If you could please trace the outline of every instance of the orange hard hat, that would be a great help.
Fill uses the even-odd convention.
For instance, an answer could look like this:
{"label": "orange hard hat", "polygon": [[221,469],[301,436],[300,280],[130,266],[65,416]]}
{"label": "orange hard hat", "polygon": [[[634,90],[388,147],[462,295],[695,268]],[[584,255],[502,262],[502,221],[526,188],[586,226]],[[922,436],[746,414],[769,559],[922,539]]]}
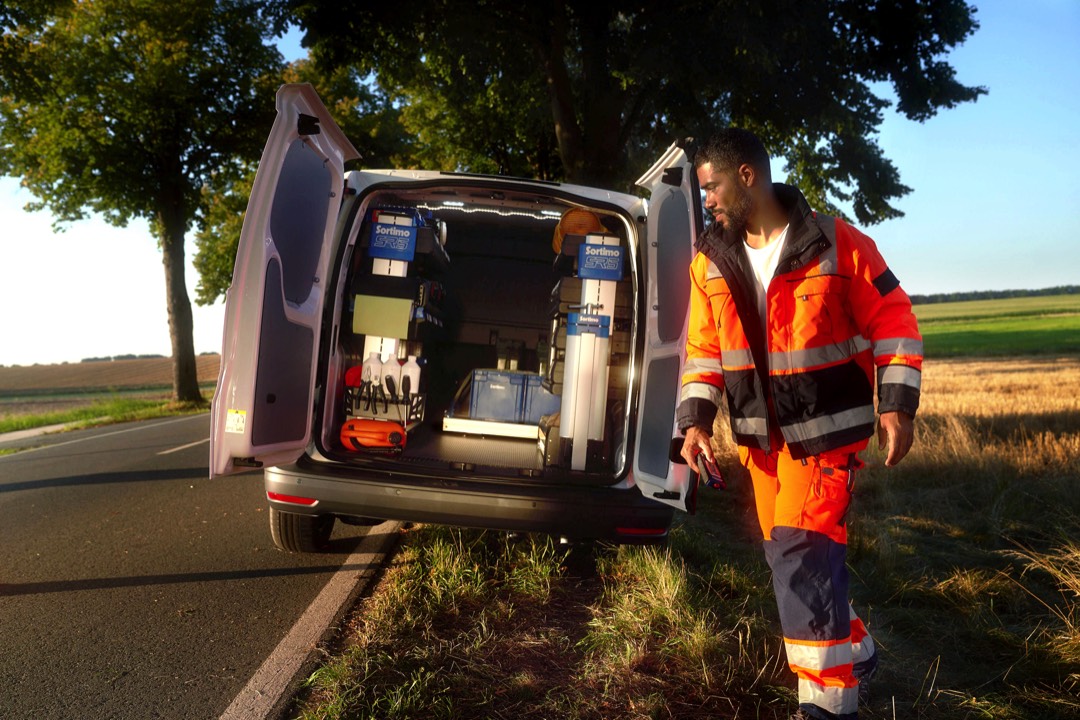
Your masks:
{"label": "orange hard hat", "polygon": [[561,252],[564,236],[569,235],[586,235],[593,233],[603,232],[604,228],[597,215],[590,211],[580,208],[572,208],[564,212],[555,230],[552,245],[553,250],[557,254]]}

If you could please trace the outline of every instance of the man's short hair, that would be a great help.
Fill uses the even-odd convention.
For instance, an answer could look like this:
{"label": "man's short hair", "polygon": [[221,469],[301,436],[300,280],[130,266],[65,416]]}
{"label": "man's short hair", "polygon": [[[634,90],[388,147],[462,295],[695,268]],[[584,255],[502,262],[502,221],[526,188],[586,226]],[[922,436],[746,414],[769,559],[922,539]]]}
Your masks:
{"label": "man's short hair", "polygon": [[742,164],[748,164],[767,181],[771,181],[770,157],[762,142],[754,133],[740,128],[730,127],[721,130],[708,137],[697,147],[694,158],[694,167],[698,168],[707,163],[712,165],[714,170],[735,172]]}

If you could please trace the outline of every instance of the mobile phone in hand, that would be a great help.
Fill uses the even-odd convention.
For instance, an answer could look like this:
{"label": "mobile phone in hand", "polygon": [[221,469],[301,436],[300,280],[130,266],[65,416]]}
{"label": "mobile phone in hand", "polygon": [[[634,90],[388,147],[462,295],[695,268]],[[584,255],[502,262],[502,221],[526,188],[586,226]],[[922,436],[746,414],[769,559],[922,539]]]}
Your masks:
{"label": "mobile phone in hand", "polygon": [[697,457],[697,465],[699,481],[711,488],[719,490],[727,489],[727,485],[715,461],[707,458],[705,452],[700,452]]}

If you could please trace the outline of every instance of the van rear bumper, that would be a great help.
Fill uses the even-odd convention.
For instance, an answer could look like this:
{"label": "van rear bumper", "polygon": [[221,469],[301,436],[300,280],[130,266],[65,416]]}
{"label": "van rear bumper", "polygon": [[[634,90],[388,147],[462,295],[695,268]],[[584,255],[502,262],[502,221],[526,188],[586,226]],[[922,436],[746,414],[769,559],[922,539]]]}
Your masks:
{"label": "van rear bumper", "polygon": [[675,512],[671,507],[646,499],[634,488],[624,489],[609,487],[538,484],[470,480],[466,478],[435,478],[396,472],[374,477],[352,468],[318,464],[303,458],[295,464],[269,468],[264,472],[266,493],[314,502],[310,504],[269,500],[277,510],[300,514],[350,516],[557,535],[573,540],[601,540],[635,544],[664,542]]}

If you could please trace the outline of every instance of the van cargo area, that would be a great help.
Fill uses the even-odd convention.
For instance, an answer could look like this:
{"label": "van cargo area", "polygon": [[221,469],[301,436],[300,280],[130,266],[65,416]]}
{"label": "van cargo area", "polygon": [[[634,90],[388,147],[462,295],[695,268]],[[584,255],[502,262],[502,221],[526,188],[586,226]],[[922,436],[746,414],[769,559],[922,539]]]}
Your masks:
{"label": "van cargo area", "polygon": [[639,314],[636,242],[629,241],[633,220],[608,208],[582,208],[558,197],[469,184],[464,176],[444,183],[350,198],[355,205],[335,284],[332,332],[324,334],[325,378],[316,443],[320,452],[332,460],[444,477],[454,473],[542,482],[612,484],[628,469],[629,390]]}

